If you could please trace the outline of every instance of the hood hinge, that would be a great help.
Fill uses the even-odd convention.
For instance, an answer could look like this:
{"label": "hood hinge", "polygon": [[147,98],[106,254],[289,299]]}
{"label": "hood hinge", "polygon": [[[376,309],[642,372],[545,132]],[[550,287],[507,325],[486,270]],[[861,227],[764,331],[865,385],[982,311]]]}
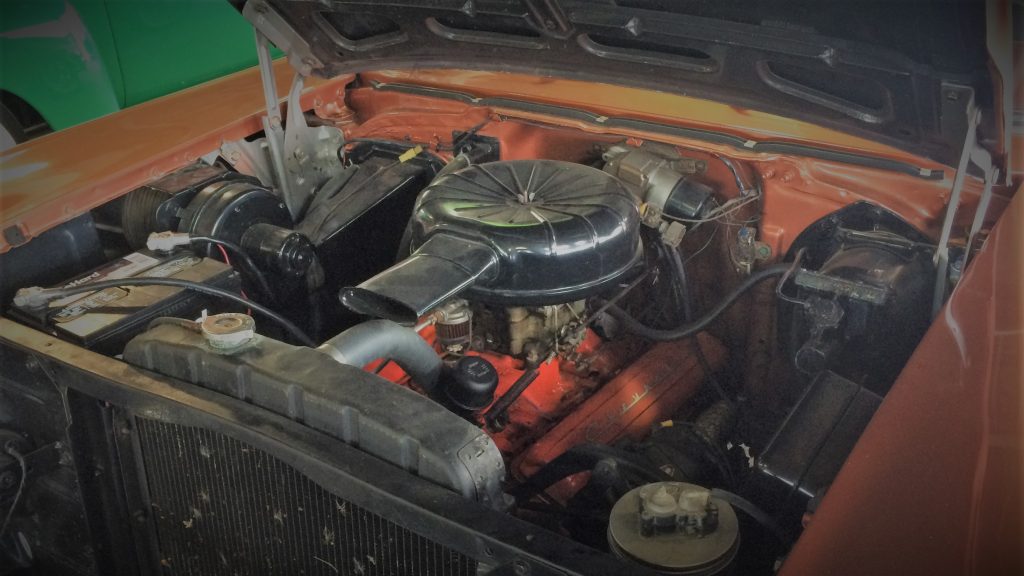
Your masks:
{"label": "hood hinge", "polygon": [[310,127],[307,123],[301,105],[301,96],[305,78],[311,68],[320,64],[311,56],[300,60],[301,66],[297,66],[294,57],[288,61],[296,71],[286,103],[287,123],[283,122],[270,48],[271,41],[287,53],[293,54],[286,46],[295,46],[294,42],[283,46],[272,36],[265,35],[264,30],[276,32],[282,42],[291,42],[279,26],[270,20],[280,17],[263,3],[249,2],[243,11],[254,25],[260,75],[265,99],[266,115],[261,119],[266,137],[271,170],[275,186],[295,222],[300,219],[315,191],[321,184],[342,171],[344,167],[336,158],[336,152],[344,143],[343,133],[337,128],[330,126]]}

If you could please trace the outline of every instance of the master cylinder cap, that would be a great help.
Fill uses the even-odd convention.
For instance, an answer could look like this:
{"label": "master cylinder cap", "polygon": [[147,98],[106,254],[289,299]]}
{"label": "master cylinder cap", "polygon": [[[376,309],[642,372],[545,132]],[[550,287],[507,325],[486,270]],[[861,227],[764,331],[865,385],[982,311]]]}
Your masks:
{"label": "master cylinder cap", "polygon": [[708,576],[719,573],[729,566],[737,552],[739,544],[739,529],[737,516],[729,503],[713,497],[709,490],[696,485],[680,482],[660,482],[642,486],[628,492],[614,504],[609,521],[608,538],[611,549],[618,555],[667,574],[684,574],[690,576]]}

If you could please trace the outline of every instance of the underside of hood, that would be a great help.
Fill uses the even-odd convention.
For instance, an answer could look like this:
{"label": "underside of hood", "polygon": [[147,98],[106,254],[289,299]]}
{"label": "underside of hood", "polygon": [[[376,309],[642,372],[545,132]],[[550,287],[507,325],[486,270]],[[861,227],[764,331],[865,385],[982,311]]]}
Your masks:
{"label": "underside of hood", "polygon": [[[282,50],[300,73],[328,77],[359,71],[410,68],[451,68],[516,72],[619,84],[682,94],[815,123],[883,143],[953,166],[965,142],[969,106],[992,110],[995,92],[985,37],[986,11],[984,3],[756,1],[580,0],[410,0],[399,2],[232,0],[253,24]],[[979,135],[996,143],[1001,139],[996,114],[983,113]]]}

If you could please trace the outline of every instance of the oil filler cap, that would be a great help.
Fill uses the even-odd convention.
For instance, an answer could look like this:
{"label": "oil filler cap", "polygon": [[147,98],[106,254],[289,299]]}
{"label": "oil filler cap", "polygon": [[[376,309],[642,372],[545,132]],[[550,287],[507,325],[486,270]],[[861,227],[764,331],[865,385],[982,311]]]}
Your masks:
{"label": "oil filler cap", "polygon": [[682,574],[690,576],[708,576],[721,573],[733,562],[739,546],[739,529],[737,516],[730,504],[712,496],[709,490],[696,485],[680,482],[660,482],[642,486],[630,491],[617,501],[612,510],[609,523],[608,538],[611,550],[620,556],[667,574]]}
{"label": "oil filler cap", "polygon": [[449,399],[459,407],[466,410],[475,411],[483,409],[492,403],[499,380],[499,376],[495,367],[486,359],[476,356],[463,356],[455,365],[445,391]]}

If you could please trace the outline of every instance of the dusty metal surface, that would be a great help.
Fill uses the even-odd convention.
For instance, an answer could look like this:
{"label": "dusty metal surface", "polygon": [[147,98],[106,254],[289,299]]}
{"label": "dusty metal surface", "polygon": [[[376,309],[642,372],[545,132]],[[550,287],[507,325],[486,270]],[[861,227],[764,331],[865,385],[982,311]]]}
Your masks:
{"label": "dusty metal surface", "polygon": [[[139,105],[4,151],[0,158],[0,254],[44,231],[220,148],[223,142],[238,140],[262,130],[259,119],[264,110],[258,71],[253,68],[184,91]],[[346,77],[330,82],[312,82],[303,94],[303,109],[313,108],[316,102],[332,92],[335,84],[345,85]],[[278,86],[285,93],[292,71],[283,60],[275,63]]]}
{"label": "dusty metal surface", "polygon": [[[813,125],[702,100],[632,88],[512,74],[437,70],[363,73],[364,85],[376,82],[412,84],[425,88],[455,88],[483,96],[504,95],[571,110],[577,107],[593,113],[698,129],[711,129],[753,142],[769,140],[786,144],[813,144],[827,150],[869,155],[944,174],[946,179],[934,180],[885,169],[849,165],[840,161],[760,152],[647,130],[642,126],[612,128],[539,109],[506,108],[498,102],[485,107],[412,93],[382,91],[368,87],[348,91],[349,105],[359,118],[359,124],[343,123],[346,138],[368,136],[426,141],[450,141],[452,130],[466,130],[491,117],[492,121],[479,132],[503,140],[503,159],[564,156],[566,143],[579,148],[586,138],[611,141],[626,136],[640,140],[651,139],[705,152],[712,177],[722,169],[714,159],[715,154],[753,162],[764,193],[762,235],[778,253],[808,224],[849,203],[866,198],[899,213],[925,231],[935,231],[952,182],[950,169],[897,150]],[[251,69],[16,147],[0,155],[0,254],[60,223],[123,194],[129,190],[261,129],[262,93],[256,69]],[[347,78],[314,82],[304,91],[302,108],[325,112],[343,108]],[[969,215],[983,189],[980,180],[966,180],[960,213]],[[286,62],[274,63],[281,94],[290,76]],[[996,191],[990,212],[996,216],[1007,203],[1003,191]],[[517,122],[501,122],[503,118],[546,124],[550,129]]]}
{"label": "dusty metal surface", "polygon": [[1021,500],[1024,459],[1024,401],[1021,384],[1024,379],[1024,266],[1020,255],[1024,240],[1024,199],[1018,194],[930,329],[858,443],[784,565],[781,574],[1020,574],[1024,568],[1021,544],[1024,539],[1024,504]]}

